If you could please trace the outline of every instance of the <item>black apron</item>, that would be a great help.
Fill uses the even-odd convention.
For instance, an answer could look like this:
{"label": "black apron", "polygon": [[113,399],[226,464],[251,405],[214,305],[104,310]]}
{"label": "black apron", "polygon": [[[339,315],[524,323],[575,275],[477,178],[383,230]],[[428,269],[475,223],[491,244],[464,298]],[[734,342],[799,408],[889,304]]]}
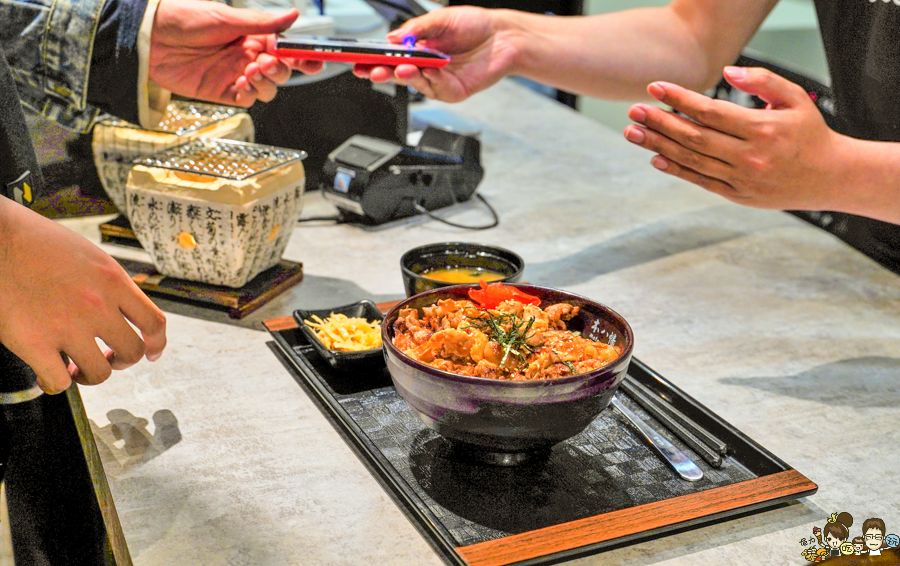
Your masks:
{"label": "black apron", "polygon": [[[900,142],[900,104],[897,99],[900,89],[900,7],[895,0],[815,0],[826,55],[831,78],[835,115],[832,127],[842,134],[866,140]],[[900,226],[867,218],[837,213],[832,232],[891,270],[900,273]]]}
{"label": "black apron", "polygon": [[[0,475],[5,475],[6,488],[15,563],[24,566],[86,565],[103,566],[109,565],[106,532],[67,396],[61,395],[43,395],[28,401],[0,405]],[[41,174],[17,92],[4,55],[0,49],[0,198],[10,198],[25,206],[31,205],[41,188]],[[0,394],[28,390],[36,385],[36,376],[30,368],[0,343]]]}

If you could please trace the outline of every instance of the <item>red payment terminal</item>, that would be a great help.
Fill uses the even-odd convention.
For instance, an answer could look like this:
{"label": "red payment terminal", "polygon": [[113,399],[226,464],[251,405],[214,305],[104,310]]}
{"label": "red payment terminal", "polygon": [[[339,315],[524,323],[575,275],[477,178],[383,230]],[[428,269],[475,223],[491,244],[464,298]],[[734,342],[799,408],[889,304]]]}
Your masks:
{"label": "red payment terminal", "polygon": [[308,60],[335,61],[348,63],[396,66],[400,64],[410,64],[420,67],[440,68],[451,62],[449,56],[435,50],[408,44],[396,44],[385,41],[344,39],[316,36],[280,36],[276,43],[276,53],[283,56],[300,58]]}

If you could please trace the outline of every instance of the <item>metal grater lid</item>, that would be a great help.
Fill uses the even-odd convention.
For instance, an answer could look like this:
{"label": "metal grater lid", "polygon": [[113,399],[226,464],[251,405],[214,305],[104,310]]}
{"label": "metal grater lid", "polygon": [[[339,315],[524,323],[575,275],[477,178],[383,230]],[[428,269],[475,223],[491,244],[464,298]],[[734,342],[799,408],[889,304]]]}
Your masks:
{"label": "metal grater lid", "polygon": [[198,139],[136,160],[132,163],[137,165],[181,171],[235,180],[242,180],[286,164],[303,159],[307,156],[305,152],[252,143],[220,139]]}
{"label": "metal grater lid", "polygon": [[[206,104],[183,101],[177,101],[168,105],[166,114],[161,122],[149,130],[177,135],[182,135],[192,132],[216,122],[235,116],[241,109],[227,106]],[[111,118],[100,121],[105,125],[135,129],[143,129],[138,125],[116,118]]]}

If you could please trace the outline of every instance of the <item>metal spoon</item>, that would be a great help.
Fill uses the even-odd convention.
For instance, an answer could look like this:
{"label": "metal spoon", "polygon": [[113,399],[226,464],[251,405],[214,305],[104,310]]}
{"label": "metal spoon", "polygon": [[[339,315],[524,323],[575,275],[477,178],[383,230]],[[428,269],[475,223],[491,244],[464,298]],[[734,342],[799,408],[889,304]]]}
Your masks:
{"label": "metal spoon", "polygon": [[634,425],[648,443],[675,471],[679,476],[688,481],[697,481],[703,478],[703,471],[680,450],[672,444],[655,430],[649,426],[637,415],[618,400],[617,396],[613,396],[611,404]]}

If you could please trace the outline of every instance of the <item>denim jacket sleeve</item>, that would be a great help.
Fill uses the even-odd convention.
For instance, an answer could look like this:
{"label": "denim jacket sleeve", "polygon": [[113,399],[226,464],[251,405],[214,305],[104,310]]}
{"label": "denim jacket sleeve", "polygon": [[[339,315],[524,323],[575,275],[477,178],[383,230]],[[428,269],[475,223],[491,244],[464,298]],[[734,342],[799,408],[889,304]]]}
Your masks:
{"label": "denim jacket sleeve", "polygon": [[[88,131],[98,113],[116,100],[99,100],[100,107],[91,104],[89,97],[89,80],[92,62],[107,61],[103,66],[103,82],[109,85],[135,85],[125,89],[132,91],[137,88],[137,36],[148,0],[0,0],[0,40],[15,79],[21,100],[27,108],[70,129]],[[135,108],[134,95],[118,97],[118,113],[128,120],[137,109],[122,109],[122,101]],[[127,77],[108,75],[116,72]],[[95,46],[98,37],[105,40]]]}

